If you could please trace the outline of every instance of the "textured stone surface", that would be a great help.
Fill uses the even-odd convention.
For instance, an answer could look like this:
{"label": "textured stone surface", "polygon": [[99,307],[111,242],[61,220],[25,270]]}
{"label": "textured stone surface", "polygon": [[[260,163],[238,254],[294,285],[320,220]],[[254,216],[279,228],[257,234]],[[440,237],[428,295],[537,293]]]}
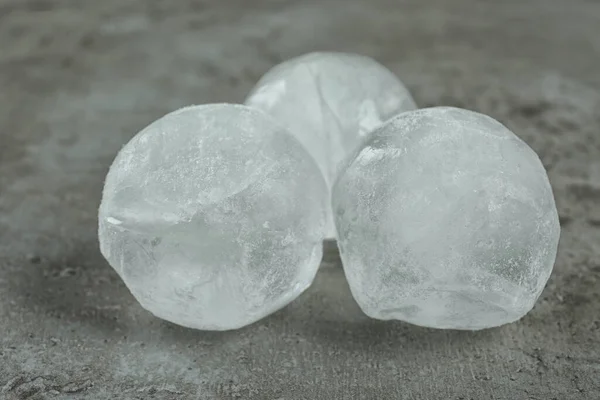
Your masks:
{"label": "textured stone surface", "polygon": [[[581,0],[484,2],[471,0],[403,0],[390,7],[390,1],[265,1],[191,2],[59,0],[52,1],[0,0],[0,362],[0,398],[147,399],[265,399],[347,398],[454,399],[594,399],[600,397],[600,282],[600,74],[600,52],[595,43],[600,34],[600,3]],[[508,126],[540,155],[554,189],[562,229],[556,266],[533,311],[514,324],[475,333],[424,329],[404,323],[368,319],[353,301],[334,250],[325,249],[326,261],[310,289],[280,312],[240,331],[218,333],[202,332],[169,324],[144,311],[100,254],[97,241],[97,214],[104,177],[118,150],[140,129],[169,111],[193,103],[242,101],[255,83],[273,64],[317,49],[356,52],[373,57],[403,79],[420,106],[449,105],[482,111]]]}
{"label": "textured stone surface", "polygon": [[432,107],[404,113],[393,118],[371,133],[354,155],[346,161],[333,187],[332,204],[338,236],[338,243],[345,273],[355,299],[367,315],[384,320],[397,319],[432,328],[477,330],[513,322],[529,312],[545,286],[554,265],[560,233],[559,219],[547,174],[537,154],[502,124],[486,115],[455,107]]}
{"label": "textured stone surface", "polygon": [[167,114],[145,128],[122,149],[111,166],[105,182],[99,214],[99,238],[101,252],[121,277],[141,305],[160,318],[188,327],[209,330],[235,329],[250,324],[285,306],[311,285],[322,258],[322,243],[330,207],[328,190],[319,168],[303,146],[284,128],[265,113],[245,106],[228,104],[210,104],[187,107]]}

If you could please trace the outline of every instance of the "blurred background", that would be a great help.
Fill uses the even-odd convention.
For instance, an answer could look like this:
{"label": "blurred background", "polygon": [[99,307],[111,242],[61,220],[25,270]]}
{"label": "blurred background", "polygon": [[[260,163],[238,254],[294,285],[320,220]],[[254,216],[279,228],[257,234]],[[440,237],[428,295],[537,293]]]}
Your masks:
{"label": "blurred background", "polygon": [[[600,2],[589,0],[345,0],[303,1],[281,0],[168,1],[148,0],[0,0],[0,398],[5,399],[188,399],[600,399]],[[117,151],[138,131],[165,113],[186,105],[214,102],[240,102],[264,72],[281,61],[315,50],[346,51],[371,56],[394,72],[411,91],[419,106],[452,105],[486,113],[507,125],[541,156],[553,186],[563,229],[554,274],[533,311],[517,323],[476,333],[425,329],[398,322],[368,320],[352,299],[333,247],[327,248],[324,265],[311,288],[292,304],[272,316],[236,332],[214,333],[189,330],[160,320],[143,310],[99,253],[97,241],[97,213],[104,176]]]}

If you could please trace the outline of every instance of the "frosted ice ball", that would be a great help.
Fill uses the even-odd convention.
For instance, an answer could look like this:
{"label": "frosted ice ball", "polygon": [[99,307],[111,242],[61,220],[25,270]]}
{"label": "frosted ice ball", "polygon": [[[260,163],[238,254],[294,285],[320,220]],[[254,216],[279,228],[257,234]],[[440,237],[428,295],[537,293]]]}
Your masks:
{"label": "frosted ice ball", "polygon": [[[245,100],[245,104],[265,111],[283,123],[308,150],[321,169],[329,186],[334,182],[340,162],[355,150],[366,134],[396,114],[417,108],[409,92],[400,80],[385,67],[369,57],[353,54],[330,52],[314,52],[286,61],[274,67],[263,76]],[[331,217],[327,237],[335,237],[333,222]]]}
{"label": "frosted ice ball", "polygon": [[320,263],[328,203],[326,184],[315,162],[293,136],[263,112],[239,105],[217,104],[188,107],[164,116],[141,131],[118,154],[107,175],[99,215],[99,238],[102,253],[143,307],[159,317],[184,326],[200,329],[221,330],[238,328],[258,320],[291,302],[311,284]]}
{"label": "frosted ice ball", "polygon": [[349,158],[333,188],[332,203],[343,265],[353,295],[365,313],[377,319],[396,319],[427,327],[475,330],[513,322],[531,310],[550,276],[556,256],[560,227],[552,190],[544,168],[535,152],[502,124],[485,115],[457,108],[437,107],[405,113],[394,118],[373,132],[362,148]]}

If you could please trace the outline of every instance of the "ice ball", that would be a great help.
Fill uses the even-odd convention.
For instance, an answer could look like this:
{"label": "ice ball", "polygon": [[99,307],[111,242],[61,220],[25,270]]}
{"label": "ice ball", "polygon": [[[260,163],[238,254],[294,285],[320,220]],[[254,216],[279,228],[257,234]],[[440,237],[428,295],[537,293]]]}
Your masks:
{"label": "ice ball", "polygon": [[263,112],[239,105],[215,104],[188,107],[162,117],[141,131],[119,152],[106,178],[99,214],[99,240],[102,253],[143,307],[159,317],[183,326],[209,330],[224,330],[238,328],[258,320],[290,303],[311,284],[320,263],[328,203],[327,188],[319,168],[300,143],[288,132]]}
{"label": "ice ball", "polygon": [[435,107],[401,114],[375,130],[361,148],[347,160],[333,188],[332,203],[342,261],[353,296],[366,314],[377,319],[396,319],[427,327],[474,330],[502,325],[519,319],[532,309],[551,273],[556,255],[560,229],[553,193],[545,170],[536,152],[499,122],[480,113],[449,107]]}
{"label": "ice ball", "polygon": [[[263,76],[245,100],[245,104],[265,111],[284,124],[305,147],[314,158],[321,169],[329,186],[334,182],[341,161],[354,151],[366,134],[394,115],[417,108],[407,88],[393,73],[370,57],[347,53],[327,52],[315,52],[288,60],[274,67]],[[332,238],[336,235],[331,216],[327,237]]]}

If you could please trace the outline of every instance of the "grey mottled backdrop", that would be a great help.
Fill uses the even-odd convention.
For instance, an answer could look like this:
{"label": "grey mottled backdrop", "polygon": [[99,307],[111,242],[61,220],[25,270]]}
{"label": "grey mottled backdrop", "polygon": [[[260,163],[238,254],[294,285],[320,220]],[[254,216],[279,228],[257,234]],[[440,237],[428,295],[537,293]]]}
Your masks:
{"label": "grey mottled backdrop", "polygon": [[[132,0],[0,0],[0,398],[5,399],[478,399],[599,399],[600,387],[600,2],[589,0],[404,0],[294,1],[290,0],[184,1]],[[168,111],[193,103],[241,101],[257,79],[276,62],[313,50],[352,51],[372,56],[390,68],[408,85],[420,105],[456,105],[487,113],[508,125],[541,155],[554,188],[563,228],[556,269],[534,310],[518,323],[477,333],[429,330],[402,323],[374,321],[364,316],[352,299],[334,251],[328,249],[324,266],[312,287],[294,303],[265,320],[236,332],[208,333],[185,329],[156,319],[140,307],[99,253],[96,236],[96,216],[104,174],[119,148],[141,128]]]}

